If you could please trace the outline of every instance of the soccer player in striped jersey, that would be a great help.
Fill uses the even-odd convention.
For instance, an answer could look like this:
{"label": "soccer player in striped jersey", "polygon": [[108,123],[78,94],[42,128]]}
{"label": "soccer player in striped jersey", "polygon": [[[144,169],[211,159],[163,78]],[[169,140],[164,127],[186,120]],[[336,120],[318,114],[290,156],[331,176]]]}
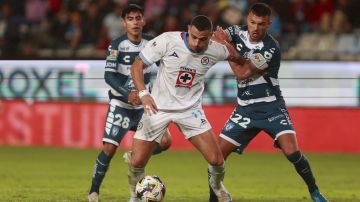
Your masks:
{"label": "soccer player in striped jersey", "polygon": [[[108,49],[108,55],[106,59],[105,72],[105,81],[111,88],[108,93],[110,101],[106,119],[103,141],[103,147],[97,158],[92,179],[92,184],[89,192],[88,199],[91,202],[95,202],[99,201],[99,192],[101,184],[109,167],[110,162],[116,151],[116,150],[125,134],[130,130],[135,131],[144,111],[138,96],[138,92],[135,88],[130,73],[130,68],[135,58],[152,37],[142,33],[143,27],[145,23],[143,15],[143,9],[139,6],[134,4],[130,4],[123,10],[122,15],[123,23],[126,30],[125,34],[113,40]],[[153,153],[158,153],[168,148],[171,142],[171,138],[168,131],[164,131],[164,137]],[[150,67],[145,72],[145,83],[148,90],[150,85]]]}
{"label": "soccer player in striped jersey", "polygon": [[[278,42],[270,35],[267,32],[271,24],[271,10],[268,5],[261,3],[256,3],[250,9],[247,19],[247,26],[231,26],[225,30],[218,27],[215,36],[221,39],[226,40],[233,44],[239,53],[248,59],[242,66],[229,61],[231,67],[237,77],[238,83],[237,105],[223,129],[218,140],[220,147],[225,159],[234,151],[241,153],[251,141],[260,131],[264,131],[274,139],[276,147],[280,148],[289,161],[294,165],[296,170],[305,182],[308,187],[311,197],[316,202],[324,202],[328,200],[320,193],[308,161],[300,151],[297,142],[296,134],[279,87],[278,76],[281,58]],[[210,202],[216,202],[217,199],[210,188]]]}

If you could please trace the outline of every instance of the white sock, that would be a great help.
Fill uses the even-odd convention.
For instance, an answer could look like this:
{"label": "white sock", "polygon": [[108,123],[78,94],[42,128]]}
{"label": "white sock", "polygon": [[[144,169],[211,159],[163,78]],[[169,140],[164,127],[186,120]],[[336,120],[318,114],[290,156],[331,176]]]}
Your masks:
{"label": "white sock", "polygon": [[225,172],[225,163],[222,163],[224,164],[218,166],[214,166],[209,164],[208,166],[209,172],[209,183],[213,190],[217,190],[221,188],[221,185],[224,178]]}
{"label": "white sock", "polygon": [[131,193],[131,197],[136,197],[135,189],[137,182],[145,176],[145,168],[136,168],[129,166],[128,173],[128,181],[130,188]]}

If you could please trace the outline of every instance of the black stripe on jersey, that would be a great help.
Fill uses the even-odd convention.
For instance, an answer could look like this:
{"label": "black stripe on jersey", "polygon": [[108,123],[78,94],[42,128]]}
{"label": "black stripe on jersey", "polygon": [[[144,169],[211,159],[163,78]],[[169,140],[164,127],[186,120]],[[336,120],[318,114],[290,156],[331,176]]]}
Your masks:
{"label": "black stripe on jersey", "polygon": [[118,59],[119,63],[119,64],[126,65],[132,65],[135,59],[139,54],[139,52],[120,52]]}

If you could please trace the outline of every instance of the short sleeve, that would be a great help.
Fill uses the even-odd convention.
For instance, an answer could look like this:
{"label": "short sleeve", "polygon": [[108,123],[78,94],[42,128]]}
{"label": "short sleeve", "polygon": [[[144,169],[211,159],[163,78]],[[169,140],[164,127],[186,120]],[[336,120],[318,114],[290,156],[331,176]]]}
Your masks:
{"label": "short sleeve", "polygon": [[116,41],[112,41],[109,46],[108,49],[108,53],[106,58],[106,62],[105,71],[107,71],[116,72],[118,63],[119,51],[117,50],[118,44],[118,42]]}
{"label": "short sleeve", "polygon": [[227,60],[229,58],[230,54],[226,46],[221,44],[219,44],[220,47],[216,50],[218,50],[218,54],[217,55],[219,56],[219,60]]}
{"label": "short sleeve", "polygon": [[164,56],[167,50],[168,38],[166,34],[167,33],[164,33],[156,37],[148,42],[146,45],[141,51],[139,55],[143,62],[149,66],[158,61]]}
{"label": "short sleeve", "polygon": [[236,33],[239,33],[240,27],[238,25],[234,25],[232,26],[231,26],[225,29],[226,34],[227,33],[229,41],[233,41],[234,37],[235,39]]}

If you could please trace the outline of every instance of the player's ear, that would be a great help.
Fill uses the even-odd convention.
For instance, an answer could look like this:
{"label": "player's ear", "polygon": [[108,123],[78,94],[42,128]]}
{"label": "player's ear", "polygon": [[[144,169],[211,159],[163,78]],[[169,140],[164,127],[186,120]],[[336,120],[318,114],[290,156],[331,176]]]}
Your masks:
{"label": "player's ear", "polygon": [[121,22],[124,28],[125,26],[126,28],[125,18],[124,20],[122,17]]}
{"label": "player's ear", "polygon": [[147,25],[146,24],[146,21],[144,17],[143,18],[143,26]]}
{"label": "player's ear", "polygon": [[188,25],[188,33],[190,33],[191,25]]}
{"label": "player's ear", "polygon": [[269,29],[271,26],[273,21],[270,19],[268,25]]}

